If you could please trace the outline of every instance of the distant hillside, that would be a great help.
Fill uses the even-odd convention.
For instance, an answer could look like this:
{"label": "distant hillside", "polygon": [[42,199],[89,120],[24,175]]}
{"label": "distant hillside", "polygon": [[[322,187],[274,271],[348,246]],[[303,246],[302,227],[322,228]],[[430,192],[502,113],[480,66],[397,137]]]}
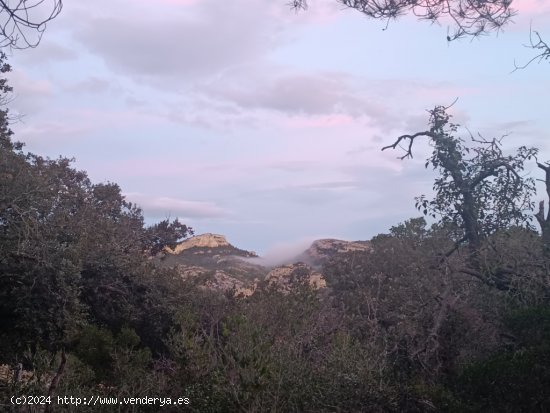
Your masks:
{"label": "distant hillside", "polygon": [[308,285],[314,289],[321,289],[326,287],[326,282],[321,272],[323,264],[340,254],[358,253],[362,254],[370,252],[371,248],[369,241],[346,241],[334,239],[323,239],[314,241],[308,249],[287,262],[275,267],[261,265],[261,258],[254,252],[240,249],[230,244],[223,235],[207,233],[192,237],[179,243],[174,249],[167,248],[155,258],[155,262],[159,265],[176,269],[184,278],[197,277],[205,288],[210,288],[223,291],[234,289],[236,294],[249,295],[253,293],[258,286],[288,290],[299,285]]}
{"label": "distant hillside", "polygon": [[303,262],[318,270],[329,260],[340,254],[355,253],[365,253],[371,251],[371,246],[369,241],[347,241],[335,239],[321,239],[313,242],[309,248],[297,256],[294,261]]}
{"label": "distant hillside", "polygon": [[207,233],[192,237],[181,242],[173,249],[167,248],[154,259],[160,266],[176,268],[184,278],[200,276],[204,278],[204,284],[208,287],[223,290],[251,288],[257,280],[263,280],[268,272],[267,268],[249,262],[243,259],[257,257],[255,252],[239,249],[230,244],[223,235]]}
{"label": "distant hillside", "polygon": [[277,267],[271,270],[266,277],[267,286],[284,291],[288,291],[297,286],[308,286],[315,290],[326,288],[326,282],[322,274],[314,270],[306,264],[299,262],[300,263],[289,264]]}

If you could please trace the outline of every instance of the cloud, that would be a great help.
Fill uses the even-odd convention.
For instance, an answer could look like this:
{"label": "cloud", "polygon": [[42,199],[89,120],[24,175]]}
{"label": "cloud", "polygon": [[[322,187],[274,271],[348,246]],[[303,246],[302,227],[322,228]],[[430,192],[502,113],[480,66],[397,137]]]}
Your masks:
{"label": "cloud", "polygon": [[[198,3],[201,0],[158,0],[159,3],[168,4],[174,6],[186,6],[184,7],[192,6]],[[149,3],[149,1],[145,1],[141,0],[145,3]]]}
{"label": "cloud", "polygon": [[282,160],[269,163],[265,163],[266,167],[271,169],[284,171],[285,172],[296,173],[300,173],[320,166],[320,162],[309,161],[301,160]]}
{"label": "cloud", "polygon": [[172,8],[173,14],[160,13],[161,7],[148,7],[141,3],[141,10],[133,11],[132,2],[123,2],[118,6],[124,9],[117,15],[97,15],[85,16],[83,10],[79,18],[83,19],[73,28],[74,36],[84,46],[104,59],[108,66],[122,73],[155,81],[172,88],[188,84],[190,78],[203,77],[217,74],[228,67],[237,66],[263,55],[272,48],[275,40],[274,34],[277,30],[276,21],[268,18],[267,9],[263,3],[238,0],[224,3],[222,8],[216,0],[204,0],[186,7]]}
{"label": "cloud", "polygon": [[353,181],[337,181],[333,182],[319,182],[301,185],[293,185],[291,184],[278,187],[266,188],[259,189],[243,193],[243,196],[250,197],[256,199],[263,198],[272,199],[273,201],[294,202],[307,205],[314,207],[324,204],[334,203],[340,201],[344,193],[350,193],[360,189],[358,183]]}
{"label": "cloud", "polygon": [[42,65],[50,63],[56,63],[62,61],[73,61],[78,58],[78,54],[74,49],[50,39],[52,33],[50,33],[50,27],[48,27],[47,34],[42,40],[38,48],[25,49],[25,53],[16,54],[16,60],[22,64],[37,65]]}
{"label": "cloud", "polygon": [[247,261],[268,267],[272,267],[292,262],[296,259],[298,255],[308,249],[315,240],[325,238],[333,238],[335,237],[323,236],[309,236],[293,240],[288,240],[290,241],[276,243],[270,247],[267,248],[264,254],[260,257],[247,259]]}
{"label": "cloud", "polygon": [[[154,130],[162,120],[150,114],[127,110],[119,110],[108,107],[111,102],[105,102],[103,109],[82,108],[78,106],[71,108],[52,107],[45,110],[46,115],[24,112],[20,121],[13,124],[12,127],[18,140],[26,142],[31,151],[45,151],[41,154],[55,157],[61,154],[68,156],[74,156],[80,160],[89,160],[96,164],[104,165],[108,162],[110,173],[117,172],[123,175],[125,169],[116,169],[116,165],[121,163],[127,158],[123,154],[127,154],[141,142],[135,138],[136,134]],[[131,131],[121,136],[119,130]],[[112,155],[116,155],[118,162],[112,162]],[[141,166],[137,162],[137,171],[142,171]]]}
{"label": "cloud", "polygon": [[215,82],[204,85],[201,91],[211,97],[230,102],[243,109],[255,109],[272,110],[291,115],[342,115],[310,120],[294,121],[297,126],[325,126],[329,124],[347,123],[351,121],[350,117],[357,117],[365,115],[378,119],[387,117],[387,110],[379,103],[375,102],[371,95],[366,91],[350,76],[340,73],[323,72],[311,73],[282,73],[284,69],[273,67],[249,67],[244,70],[226,73]]}
{"label": "cloud", "polygon": [[501,137],[505,136],[502,142],[505,149],[515,151],[518,147],[523,145],[536,147],[545,152],[548,147],[548,131],[534,119],[510,119],[506,121],[486,123],[480,128],[479,133],[486,138]]}
{"label": "cloud", "polygon": [[[258,0],[234,0],[220,5],[216,0],[182,1],[173,0],[152,6],[150,2],[122,0],[115,3],[98,0],[93,8],[86,3],[73,4],[69,16],[73,37],[86,49],[105,63],[107,69],[134,81],[137,91],[146,86],[151,86],[174,97],[167,102],[158,102],[152,110],[172,122],[207,129],[235,130],[243,127],[256,128],[267,120],[268,112],[282,115],[286,127],[298,129],[338,128],[359,121],[388,131],[399,127],[403,120],[403,111],[390,102],[405,95],[432,101],[434,97],[456,95],[453,85],[432,81],[373,79],[350,75],[342,71],[295,69],[288,63],[276,64],[272,53],[297,40],[298,34],[310,25],[322,25],[344,15],[334,0],[321,0],[304,12],[293,13],[286,4],[273,4]],[[101,91],[108,86],[90,81],[79,85],[80,89]],[[126,103],[136,108],[144,101],[136,96],[129,96]]]}
{"label": "cloud", "polygon": [[101,78],[96,76],[91,76],[84,80],[69,84],[65,88],[66,91],[72,93],[84,93],[101,94],[110,91],[116,91],[120,92],[122,89],[111,80],[105,78]]}
{"label": "cloud", "polygon": [[82,137],[88,134],[91,130],[87,125],[76,123],[51,120],[51,121],[42,122],[36,125],[31,122],[27,124],[24,116],[21,122],[14,125],[13,129],[17,131],[17,136],[22,137],[27,142],[36,145],[42,150],[46,150],[46,147],[50,145],[59,149],[59,143],[66,143]]}
{"label": "cloud", "polygon": [[31,114],[43,107],[54,95],[54,89],[53,85],[49,80],[41,79],[36,79],[23,70],[14,70],[13,72],[7,73],[7,77],[14,90],[10,104],[10,108],[23,115]]}
{"label": "cloud", "polygon": [[321,115],[313,117],[295,116],[289,118],[286,124],[291,128],[328,128],[333,127],[337,128],[344,125],[348,125],[354,122],[354,120],[351,116],[344,114],[332,114],[328,115]]}
{"label": "cloud", "polygon": [[226,216],[229,213],[225,209],[212,202],[204,201],[193,201],[169,197],[160,196],[151,196],[140,193],[124,193],[123,195],[130,201],[138,204],[147,216],[159,218],[170,216],[185,219],[195,218],[195,219],[218,218]]}
{"label": "cloud", "polygon": [[550,13],[550,4],[545,0],[515,0],[512,5],[512,9],[513,8],[522,14],[533,15],[538,15]]}
{"label": "cloud", "polygon": [[[198,82],[194,90],[198,94],[203,96],[204,100],[221,104],[226,108],[231,105],[239,110],[234,114],[224,113],[224,116],[239,118],[244,112],[263,120],[269,115],[279,115],[283,127],[290,129],[302,129],[335,130],[352,127],[357,128],[368,126],[387,133],[395,129],[409,128],[410,120],[425,112],[421,108],[429,108],[436,104],[449,104],[458,96],[465,97],[479,93],[479,89],[472,86],[455,86],[449,82],[403,78],[391,79],[354,75],[340,71],[302,71],[276,65],[260,64],[240,67],[239,70],[227,70],[216,79]],[[424,114],[422,119],[428,119]]]}

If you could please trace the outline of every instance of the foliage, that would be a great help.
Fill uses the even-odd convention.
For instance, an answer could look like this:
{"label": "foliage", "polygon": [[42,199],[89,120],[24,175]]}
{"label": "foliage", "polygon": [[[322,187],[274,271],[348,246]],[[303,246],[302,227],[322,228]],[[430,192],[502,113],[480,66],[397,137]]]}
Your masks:
{"label": "foliage", "polygon": [[550,407],[550,310],[548,306],[530,308],[514,312],[508,316],[506,321],[510,336],[514,340],[509,349],[505,349],[484,360],[469,365],[458,377],[454,385],[455,392],[462,400],[463,405],[469,407],[463,411],[496,412],[522,412],[547,411]]}
{"label": "foliage", "polygon": [[150,255],[154,256],[160,252],[166,247],[173,248],[182,240],[194,234],[193,229],[181,223],[176,219],[171,222],[167,219],[148,227],[144,235],[146,235],[145,242],[145,248],[149,251]]}
{"label": "foliage", "polygon": [[530,218],[526,213],[526,209],[532,209],[531,197],[535,191],[534,179],[521,176],[526,161],[536,156],[537,152],[535,148],[520,147],[515,155],[504,155],[501,144],[501,139],[470,138],[477,146],[469,147],[464,145],[464,140],[455,136],[459,125],[450,122],[451,117],[444,106],[436,106],[430,113],[429,130],[400,136],[394,143],[382,149],[394,149],[402,142],[408,141],[408,147],[401,159],[412,157],[412,148],[416,138],[427,137],[433,148],[433,153],[426,163],[426,168],[430,165],[440,173],[434,184],[435,197],[430,201],[423,195],[417,199],[417,208],[426,214],[441,218],[443,225],[450,225],[463,232],[462,242],[466,240],[471,251],[477,253],[484,238],[500,229],[513,225],[527,225]]}
{"label": "foliage", "polygon": [[[1,342],[5,349],[3,357],[14,357],[30,347],[34,352],[39,347],[55,352],[72,346],[77,333],[89,320],[117,331],[124,325],[131,325],[155,351],[163,351],[162,339],[168,332],[173,312],[171,306],[178,299],[177,282],[170,272],[154,268],[144,253],[150,238],[157,230],[144,229],[142,211],[123,197],[117,184],[109,183],[92,184],[85,172],[73,170],[70,159],[62,158],[53,160],[23,151],[23,145],[12,141],[8,112],[6,108],[0,114],[0,272],[2,276],[0,287],[0,316]],[[159,225],[171,234],[187,235],[187,227],[176,220],[168,225]],[[0,84],[4,99],[11,90],[4,80]],[[2,72],[10,71],[9,65],[1,62]],[[169,288],[171,294],[163,296]]]}
{"label": "foliage", "polygon": [[[454,25],[454,32],[447,35],[448,42],[463,37],[476,37],[494,31],[499,32],[504,25],[510,22],[516,11],[511,8],[512,0],[479,0],[475,2],[464,0],[417,0],[413,1],[407,0],[337,0],[344,6],[354,9],[371,18],[389,21],[405,14],[409,13],[420,19],[429,21],[433,23],[448,20]],[[307,0],[294,0],[290,3],[296,8],[307,8]]]}
{"label": "foliage", "polygon": [[[281,411],[304,412],[353,411],[382,411],[392,403],[381,396],[386,385],[381,375],[384,371],[376,364],[381,362],[381,358],[360,342],[342,329],[333,310],[325,305],[314,292],[304,289],[285,293],[268,288],[245,300],[223,299],[202,296],[201,301],[208,300],[209,305],[201,310],[212,315],[185,312],[181,319],[182,324],[172,339],[172,349],[186,361],[187,368],[181,370],[179,376],[182,384],[197,400],[196,411]],[[226,309],[219,314],[220,306]]]}

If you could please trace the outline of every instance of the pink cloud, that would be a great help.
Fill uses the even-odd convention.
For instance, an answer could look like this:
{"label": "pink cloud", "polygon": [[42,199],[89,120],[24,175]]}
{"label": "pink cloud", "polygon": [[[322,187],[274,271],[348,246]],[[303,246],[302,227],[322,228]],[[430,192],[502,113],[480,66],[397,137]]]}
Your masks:
{"label": "pink cloud", "polygon": [[143,111],[121,109],[123,110],[107,108],[106,109],[86,108],[79,108],[77,109],[68,111],[64,110],[66,119],[70,119],[70,123],[81,125],[85,125],[91,129],[105,129],[115,127],[135,128],[155,124],[162,124],[164,119],[156,114]]}
{"label": "pink cloud", "polygon": [[88,141],[95,134],[108,136],[114,129],[123,130],[142,129],[164,124],[164,119],[151,113],[126,110],[86,108],[79,108],[69,109],[65,107],[61,107],[50,110],[48,116],[44,117],[40,114],[44,109],[25,112],[24,108],[29,108],[24,99],[18,99],[14,105],[15,113],[21,112],[28,116],[28,122],[15,123],[12,128],[16,134],[32,148],[36,146],[43,149],[57,147],[65,142]]}
{"label": "pink cloud", "polygon": [[165,159],[156,159],[134,158],[135,159],[119,160],[103,167],[106,168],[120,176],[142,177],[171,178],[175,176],[184,176],[189,175],[192,169],[192,165],[175,162],[171,162]]}
{"label": "pink cloud", "polygon": [[138,156],[122,160],[110,160],[102,162],[96,162],[102,170],[109,172],[110,176],[115,176],[137,178],[154,178],[162,182],[167,182],[174,179],[185,182],[188,189],[199,182],[198,186],[219,187],[225,187],[238,180],[245,179],[250,172],[245,169],[247,159],[239,159],[231,161],[209,162],[200,160],[196,161],[182,162],[180,158],[172,158],[164,153],[154,158],[152,154],[148,157]]}
{"label": "pink cloud", "polygon": [[512,7],[520,13],[524,15],[526,14],[531,15],[535,14],[539,15],[550,12],[550,3],[545,0],[516,0],[512,3]]}
{"label": "pink cloud", "polygon": [[354,119],[352,116],[343,114],[331,114],[329,115],[323,115],[311,117],[307,116],[295,116],[287,119],[284,126],[291,128],[317,128],[336,127],[350,125],[354,123]]}
{"label": "pink cloud", "polygon": [[50,97],[52,94],[54,89],[52,84],[49,80],[39,79],[33,79],[26,71],[18,70],[8,74],[10,81],[10,83],[18,93],[33,95],[34,98],[39,97]]}
{"label": "pink cloud", "polygon": [[185,219],[194,218],[215,218],[227,215],[228,211],[213,202],[207,201],[194,201],[170,197],[159,196],[153,196],[141,193],[124,193],[124,196],[130,201],[135,202],[147,213],[151,215],[162,216],[177,216]]}
{"label": "pink cloud", "polygon": [[201,0],[159,0],[158,2],[171,5],[178,6],[193,6],[197,4]]}
{"label": "pink cloud", "polygon": [[[158,3],[174,7],[191,7],[195,6],[202,1],[200,0],[159,0]],[[148,4],[150,2],[146,1],[148,2],[143,2]]]}
{"label": "pink cloud", "polygon": [[[200,3],[201,0],[158,0],[154,3],[156,4],[160,3],[165,5],[178,6],[182,6],[186,7],[193,6],[199,3]],[[148,0],[141,0],[136,3],[141,3],[141,5],[150,6],[151,2]]]}
{"label": "pink cloud", "polygon": [[505,28],[506,31],[513,31],[513,32],[529,30],[530,26],[534,30],[540,31],[542,36],[547,38],[548,26],[550,22],[550,2],[543,0],[514,0],[511,7],[518,13],[513,19],[513,24],[507,25]]}

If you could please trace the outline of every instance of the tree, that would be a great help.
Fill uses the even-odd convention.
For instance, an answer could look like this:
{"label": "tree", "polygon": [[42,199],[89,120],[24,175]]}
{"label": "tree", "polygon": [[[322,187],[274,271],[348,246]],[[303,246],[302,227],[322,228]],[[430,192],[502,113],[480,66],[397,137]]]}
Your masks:
{"label": "tree", "polygon": [[[0,48],[8,46],[17,49],[32,48],[36,47],[39,43],[48,23],[59,15],[63,6],[62,0],[18,0],[14,1],[6,0],[0,0]],[[30,37],[32,32],[34,32],[34,38]]]}
{"label": "tree", "polygon": [[145,236],[144,248],[147,249],[151,256],[154,256],[163,250],[167,246],[173,249],[180,241],[194,234],[193,229],[183,224],[177,218],[171,222],[167,219],[148,227],[145,232],[146,238]]}
{"label": "tree", "polygon": [[537,411],[544,412],[550,410],[550,331],[550,307],[543,305],[514,310],[505,316],[501,323],[503,328],[501,335],[513,338],[513,341],[488,357],[479,358],[468,365],[453,379],[449,380],[452,390],[462,403],[454,411],[474,411],[508,413],[532,412]]}
{"label": "tree", "polygon": [[49,160],[19,151],[5,151],[0,158],[0,239],[0,272],[2,276],[2,284],[0,288],[0,326],[6,338],[11,337],[18,344],[14,348],[40,343],[43,348],[58,349],[82,319],[81,314],[83,309],[79,301],[79,282],[81,245],[79,241],[84,235],[85,222],[81,209],[74,207],[86,201],[85,189],[88,184],[87,176],[68,167],[69,161],[65,159]]}
{"label": "tree", "polygon": [[530,197],[535,193],[534,180],[520,175],[524,168],[524,163],[536,155],[538,149],[521,146],[516,154],[505,156],[502,151],[501,138],[488,140],[480,136],[476,138],[470,134],[470,139],[478,146],[466,147],[463,139],[454,136],[459,126],[450,122],[451,117],[447,112],[447,107],[437,106],[430,112],[430,130],[400,136],[393,144],[386,146],[381,150],[394,149],[402,143],[409,142],[401,159],[412,158],[412,148],[416,138],[427,137],[434,148],[432,155],[426,162],[426,168],[430,165],[441,173],[434,183],[435,196],[433,200],[429,200],[423,195],[417,198],[417,206],[426,215],[439,216],[445,224],[449,224],[461,234],[456,247],[466,241],[473,258],[479,250],[483,239],[501,229],[514,225],[524,226],[529,218],[524,212],[531,207]]}
{"label": "tree", "polygon": [[[69,349],[83,323],[88,320],[116,330],[126,324],[135,329],[143,341],[155,351],[162,347],[163,336],[170,328],[172,305],[178,297],[175,277],[163,270],[156,269],[144,253],[153,234],[160,234],[164,240],[154,240],[156,246],[173,242],[188,232],[189,228],[178,221],[153,226],[157,231],[145,230],[141,209],[125,200],[118,185],[111,183],[92,184],[85,172],[74,169],[71,160],[66,158],[50,159],[23,151],[23,145],[12,140],[7,109],[0,108],[0,353],[7,358],[20,354],[29,347],[55,351]],[[11,89],[4,80],[0,80],[0,102],[6,101]],[[9,68],[0,55],[0,70],[5,73]]]}
{"label": "tree", "polygon": [[[447,36],[447,40],[451,41],[463,37],[476,37],[494,31],[498,31],[510,21],[515,12],[511,7],[512,0],[413,0],[338,0],[342,5],[356,10],[371,18],[389,21],[405,14],[410,13],[422,20],[426,20],[435,23],[447,18],[454,24],[454,31]],[[291,3],[294,8],[307,8],[307,0],[295,0]]]}

